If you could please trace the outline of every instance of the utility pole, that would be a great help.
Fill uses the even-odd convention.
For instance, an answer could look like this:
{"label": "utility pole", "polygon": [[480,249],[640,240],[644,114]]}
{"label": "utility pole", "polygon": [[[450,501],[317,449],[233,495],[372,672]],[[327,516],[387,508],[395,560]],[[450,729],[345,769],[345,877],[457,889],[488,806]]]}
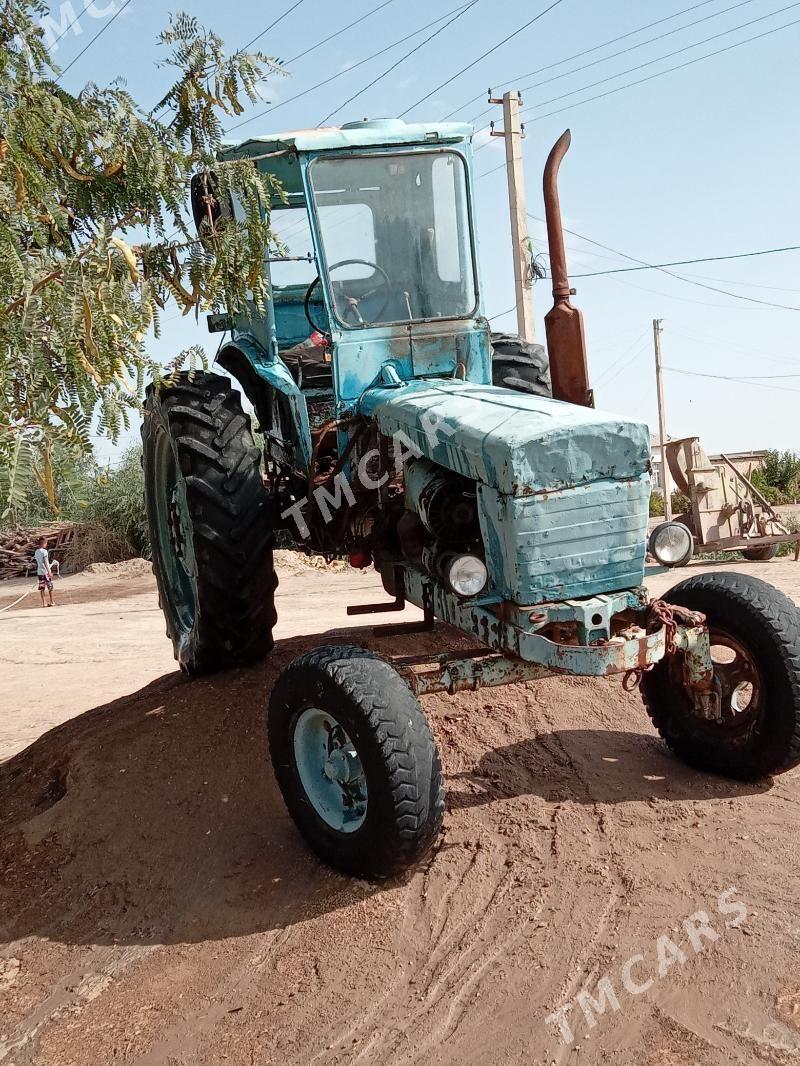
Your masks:
{"label": "utility pole", "polygon": [[528,341],[535,341],[535,330],[530,263],[531,252],[528,234],[524,172],[521,140],[525,133],[519,119],[519,108],[522,101],[518,91],[507,91],[501,98],[493,98],[489,89],[489,102],[503,106],[503,131],[495,131],[493,121],[491,125],[491,135],[505,137],[506,161],[515,284],[517,324],[519,336]]}
{"label": "utility pole", "polygon": [[661,345],[660,340],[662,329],[662,320],[654,318],[653,323],[655,358],[657,393],[662,479],[662,487],[664,498],[664,513],[665,521],[672,521],[671,488],[671,481],[667,464],[667,452],[666,443],[667,439],[663,381],[663,370],[661,356]]}

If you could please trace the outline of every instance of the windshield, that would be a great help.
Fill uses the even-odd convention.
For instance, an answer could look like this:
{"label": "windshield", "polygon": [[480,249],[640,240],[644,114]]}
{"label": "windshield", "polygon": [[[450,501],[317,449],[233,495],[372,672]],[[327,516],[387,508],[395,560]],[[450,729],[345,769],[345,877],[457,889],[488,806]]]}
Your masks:
{"label": "windshield", "polygon": [[317,159],[310,168],[315,206],[337,319],[349,328],[439,318],[463,318],[475,312],[476,290],[469,220],[465,164],[461,156],[452,151]]}

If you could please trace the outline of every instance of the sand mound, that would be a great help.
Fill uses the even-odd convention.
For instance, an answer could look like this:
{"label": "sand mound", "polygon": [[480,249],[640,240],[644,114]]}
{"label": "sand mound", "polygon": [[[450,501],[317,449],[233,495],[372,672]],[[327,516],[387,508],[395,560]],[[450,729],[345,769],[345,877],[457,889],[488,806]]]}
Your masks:
{"label": "sand mound", "polygon": [[85,573],[97,575],[101,574],[120,577],[139,576],[151,573],[152,566],[149,560],[138,557],[116,563],[110,563],[100,562],[91,564],[86,567]]}
{"label": "sand mound", "polygon": [[309,570],[322,570],[328,572],[343,572],[349,568],[345,560],[334,560],[328,564],[322,556],[316,555],[309,555],[289,549],[279,549],[274,552],[274,561],[276,569],[280,572],[291,574],[303,573]]}

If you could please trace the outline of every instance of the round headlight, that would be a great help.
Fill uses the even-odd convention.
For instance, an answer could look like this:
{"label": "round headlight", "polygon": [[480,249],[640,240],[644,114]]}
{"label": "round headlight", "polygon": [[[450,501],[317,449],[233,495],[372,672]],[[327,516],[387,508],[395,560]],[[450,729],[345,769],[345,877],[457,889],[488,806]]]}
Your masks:
{"label": "round headlight", "polygon": [[486,565],[479,557],[469,554],[457,555],[447,568],[447,581],[451,589],[458,595],[464,597],[472,597],[481,593],[487,584],[488,576]]}
{"label": "round headlight", "polygon": [[693,540],[690,530],[680,522],[668,522],[659,526],[653,531],[650,547],[651,553],[660,564],[667,566],[679,565],[689,561],[693,552]]}

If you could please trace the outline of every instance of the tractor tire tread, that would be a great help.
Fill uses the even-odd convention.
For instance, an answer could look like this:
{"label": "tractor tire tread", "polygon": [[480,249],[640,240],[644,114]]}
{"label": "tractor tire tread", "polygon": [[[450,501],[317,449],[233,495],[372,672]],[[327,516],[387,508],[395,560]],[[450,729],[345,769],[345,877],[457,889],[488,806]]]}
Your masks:
{"label": "tractor tire tread", "polygon": [[548,356],[543,346],[535,343],[525,341],[519,336],[509,334],[491,333],[492,351],[492,381],[495,386],[509,388],[515,391],[552,398],[552,388]]}
{"label": "tractor tire tread", "polygon": [[[167,627],[182,669],[192,674],[239,666],[262,658],[273,648],[272,629],[276,620],[274,597],[277,582],[272,555],[274,537],[268,519],[268,502],[261,478],[259,451],[253,444],[249,417],[242,412],[240,399],[228,378],[208,373],[194,373],[191,378],[183,373],[159,391],[148,388],[147,407],[159,405],[176,450],[185,485],[197,563],[197,618],[188,649],[175,631],[166,610]],[[147,418],[142,432],[146,442],[148,433]],[[165,597],[159,588],[159,601],[163,608]]]}
{"label": "tractor tire tread", "polygon": [[[760,579],[734,572],[717,572],[689,578],[674,586],[664,598],[671,603],[702,611],[704,598],[712,594],[731,616],[739,619],[739,627],[759,633],[762,653],[766,652],[782,668],[784,687],[783,697],[793,717],[791,730],[783,745],[782,757],[774,760],[767,768],[762,764],[755,763],[750,767],[735,762],[719,768],[720,772],[745,780],[756,780],[762,777],[782,773],[800,764],[800,610],[787,595]],[[704,751],[698,751],[699,759],[693,760],[685,745],[685,737],[676,737],[672,716],[664,698],[666,692],[652,672],[645,675],[642,684],[642,695],[647,713],[659,734],[669,747],[703,768],[708,767]]]}
{"label": "tractor tire tread", "polygon": [[[359,709],[377,745],[391,794],[392,824],[385,827],[380,839],[361,859],[347,865],[348,872],[379,880],[398,874],[427,853],[439,835],[445,807],[441,762],[430,727],[416,698],[406,683],[387,661],[363,648],[351,646],[324,646],[305,653],[288,666],[276,683],[270,705],[270,748],[276,750],[275,730],[279,728],[273,715],[273,702],[277,705],[298,686],[308,687],[308,679],[324,675],[330,678],[350,703]],[[336,855],[327,857],[336,866]]]}

